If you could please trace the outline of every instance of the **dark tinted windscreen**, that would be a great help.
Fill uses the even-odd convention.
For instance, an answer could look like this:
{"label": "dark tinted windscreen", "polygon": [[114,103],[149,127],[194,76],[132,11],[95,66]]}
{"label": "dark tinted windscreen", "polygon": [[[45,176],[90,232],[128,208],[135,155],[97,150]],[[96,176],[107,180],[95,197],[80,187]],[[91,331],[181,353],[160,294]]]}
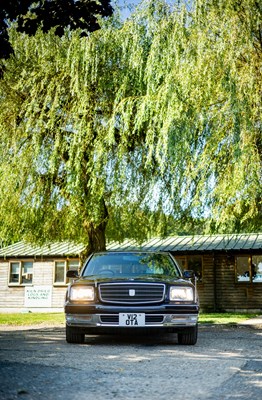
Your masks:
{"label": "dark tinted windscreen", "polygon": [[142,253],[108,253],[106,254],[94,254],[84,269],[82,276],[98,275],[103,276],[126,277],[139,276],[148,275],[146,276],[159,275],[176,277],[180,277],[180,273],[170,256],[166,254]]}

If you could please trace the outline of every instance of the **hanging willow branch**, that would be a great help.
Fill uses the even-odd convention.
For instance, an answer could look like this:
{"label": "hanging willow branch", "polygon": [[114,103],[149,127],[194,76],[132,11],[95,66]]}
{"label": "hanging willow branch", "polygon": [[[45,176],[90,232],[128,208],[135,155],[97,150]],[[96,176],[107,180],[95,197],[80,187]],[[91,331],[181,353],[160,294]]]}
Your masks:
{"label": "hanging willow branch", "polygon": [[[6,74],[0,83],[1,97],[1,110],[0,123],[1,143],[0,224],[3,236],[16,237],[20,235],[42,241],[60,238],[90,243],[91,231],[103,228],[103,236],[108,222],[107,238],[139,237],[167,231],[171,216],[179,227],[179,221],[192,221],[198,228],[204,219],[206,230],[232,231],[237,230],[257,230],[261,225],[261,75],[257,74],[261,63],[251,30],[261,22],[261,16],[251,14],[254,2],[245,0],[246,8],[234,9],[233,1],[225,2],[223,8],[211,1],[208,8],[199,0],[188,10],[183,6],[170,9],[162,2],[144,2],[136,13],[125,22],[106,21],[100,30],[83,39],[79,32],[69,32],[61,38],[39,32],[33,38],[18,34],[13,28],[10,33],[16,56],[6,61]],[[243,12],[248,15],[247,21],[243,17]]]}

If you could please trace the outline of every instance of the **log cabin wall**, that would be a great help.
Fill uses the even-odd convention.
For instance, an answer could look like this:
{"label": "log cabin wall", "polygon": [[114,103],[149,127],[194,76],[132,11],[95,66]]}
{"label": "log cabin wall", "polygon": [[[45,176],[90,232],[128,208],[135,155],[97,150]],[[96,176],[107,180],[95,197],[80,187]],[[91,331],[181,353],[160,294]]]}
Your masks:
{"label": "log cabin wall", "polygon": [[201,310],[205,311],[210,312],[215,310],[215,290],[214,267],[214,258],[212,254],[203,254],[203,277],[202,282],[197,285],[200,301]]}
{"label": "log cabin wall", "polygon": [[171,254],[173,255],[182,270],[189,269],[193,269],[196,274],[198,272],[194,270],[194,267],[190,266],[188,261],[193,258],[196,257],[201,260],[202,265],[201,278],[196,280],[197,289],[200,301],[200,306],[202,311],[214,311],[214,305],[215,299],[214,292],[215,294],[214,267],[214,257],[212,253],[208,254],[196,253],[194,252],[185,254],[181,252],[172,252]]}
{"label": "log cabin wall", "polygon": [[262,310],[262,282],[241,282],[237,281],[236,270],[236,258],[239,254],[230,254],[227,253],[223,254],[218,254],[215,256],[216,286],[216,294],[215,298],[216,310],[223,312],[227,311],[256,312]]}
{"label": "log cabin wall", "polygon": [[[32,261],[33,265],[33,273],[32,284],[28,284],[10,283],[10,263],[15,262],[22,262],[26,259],[22,258],[22,259],[0,260],[0,312],[10,311],[14,310],[15,313],[18,310],[40,308],[44,310],[45,308],[54,309],[63,309],[67,285],[66,283],[56,284],[54,282],[54,276],[55,260],[46,258],[44,259],[35,259]],[[25,301],[25,292],[27,287],[32,288],[46,287],[50,289],[51,293],[51,302],[49,307],[34,307],[26,306]],[[62,259],[62,262],[68,262],[68,260]]]}
{"label": "log cabin wall", "polygon": [[[197,281],[197,286],[200,302],[201,311],[206,312],[238,312],[261,312],[262,308],[262,282],[242,282],[237,280],[236,267],[236,259],[242,253],[232,252],[213,252],[206,253],[192,252],[185,254],[181,252],[171,252],[180,265],[181,269],[188,269],[187,259],[198,256],[202,258],[202,276],[200,281]],[[253,254],[248,254],[249,259]]]}

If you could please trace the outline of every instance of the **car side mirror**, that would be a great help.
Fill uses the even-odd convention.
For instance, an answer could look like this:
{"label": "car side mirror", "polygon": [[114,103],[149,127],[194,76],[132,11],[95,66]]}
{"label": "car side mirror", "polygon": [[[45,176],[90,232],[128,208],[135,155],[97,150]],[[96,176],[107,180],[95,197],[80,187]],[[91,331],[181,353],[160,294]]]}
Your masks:
{"label": "car side mirror", "polygon": [[76,270],[68,270],[66,274],[67,278],[78,278],[79,276],[78,271]]}
{"label": "car side mirror", "polygon": [[183,277],[187,279],[191,279],[195,278],[195,274],[193,270],[185,270],[183,273]]}

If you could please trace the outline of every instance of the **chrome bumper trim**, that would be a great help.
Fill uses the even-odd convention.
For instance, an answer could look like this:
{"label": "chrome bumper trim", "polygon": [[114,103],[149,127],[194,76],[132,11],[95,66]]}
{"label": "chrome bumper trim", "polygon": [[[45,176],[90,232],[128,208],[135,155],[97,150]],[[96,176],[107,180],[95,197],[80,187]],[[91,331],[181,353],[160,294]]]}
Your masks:
{"label": "chrome bumper trim", "polygon": [[[67,325],[71,326],[86,327],[86,328],[90,327],[113,327],[115,328],[120,327],[117,322],[101,322],[101,316],[110,315],[110,314],[66,314],[66,321]],[[146,323],[145,327],[176,327],[195,326],[198,321],[198,314],[156,314],[158,315],[162,315],[163,319],[163,322],[155,323]],[[111,314],[115,316],[117,314]],[[156,315],[155,313],[151,315]]]}

